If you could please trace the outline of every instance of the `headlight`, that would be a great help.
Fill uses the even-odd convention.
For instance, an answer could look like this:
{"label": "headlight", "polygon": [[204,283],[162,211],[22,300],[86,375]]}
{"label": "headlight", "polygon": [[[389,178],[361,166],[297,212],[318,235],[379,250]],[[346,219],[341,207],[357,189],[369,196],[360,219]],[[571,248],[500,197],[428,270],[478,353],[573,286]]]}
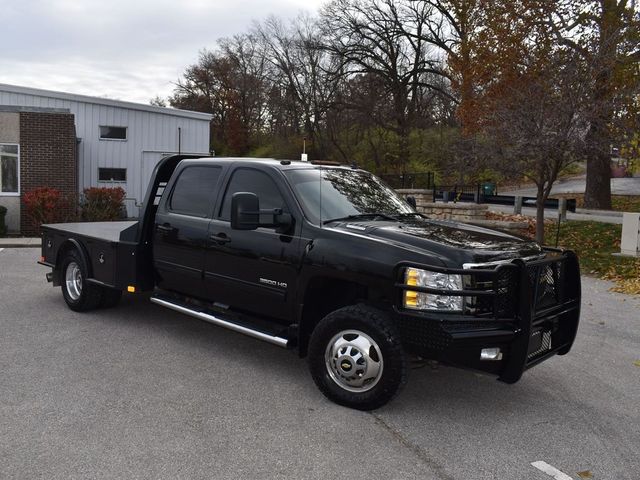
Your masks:
{"label": "headlight", "polygon": [[[440,295],[409,290],[405,290],[403,301],[405,308],[424,310],[455,311],[462,311],[464,303],[464,296],[456,296]],[[463,281],[461,275],[451,275],[414,268],[407,268],[405,271],[405,284],[409,285],[436,289],[449,290],[463,290]]]}

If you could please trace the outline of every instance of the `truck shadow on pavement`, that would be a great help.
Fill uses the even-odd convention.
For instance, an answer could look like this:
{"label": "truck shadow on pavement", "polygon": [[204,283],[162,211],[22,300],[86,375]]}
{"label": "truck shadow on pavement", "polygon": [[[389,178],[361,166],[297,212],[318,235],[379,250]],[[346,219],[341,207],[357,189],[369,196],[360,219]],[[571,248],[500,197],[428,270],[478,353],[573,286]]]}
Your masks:
{"label": "truck shadow on pavement", "polygon": [[[306,359],[299,358],[295,352],[285,350],[205,322],[150,304],[148,295],[125,295],[121,303],[116,308],[81,314],[90,317],[91,322],[105,323],[105,329],[124,329],[143,330],[145,339],[151,348],[160,341],[166,345],[168,359],[173,355],[187,356],[193,367],[223,370],[231,366],[238,371],[238,375],[256,373],[268,383],[282,383],[329,405],[333,405],[317,391],[307,369]],[[413,415],[422,410],[431,417],[437,414],[458,419],[472,411],[474,417],[482,417],[489,425],[507,415],[529,409],[532,396],[535,392],[535,382],[542,379],[528,379],[526,373],[521,381],[514,385],[507,385],[488,375],[438,364],[428,364],[420,368],[411,368],[408,383],[397,398],[377,412],[399,414],[410,409]]]}
{"label": "truck shadow on pavement", "polygon": [[87,346],[75,346],[71,356],[65,354],[68,362],[76,368],[90,356],[96,358],[83,388],[103,392],[105,383],[116,389],[110,394],[111,402],[135,405],[151,401],[156,409],[182,411],[189,404],[190,411],[179,416],[206,418],[250,418],[259,425],[285,418],[300,429],[323,417],[340,418],[342,422],[367,422],[371,419],[392,438],[420,449],[434,441],[434,435],[445,440],[450,448],[456,448],[455,440],[465,438],[472,442],[482,442],[488,433],[510,439],[514,427],[543,441],[556,426],[563,431],[583,431],[594,413],[554,366],[554,358],[534,371],[526,372],[521,381],[514,385],[503,384],[493,377],[471,371],[441,365],[412,369],[405,387],[396,398],[380,409],[367,413],[339,406],[326,399],[316,387],[308,371],[306,359],[300,359],[295,353],[152,304],[145,295],[126,295],[118,307],[81,314],[69,312],[58,291],[48,290],[37,302],[56,311],[54,316],[72,331],[85,331]]}

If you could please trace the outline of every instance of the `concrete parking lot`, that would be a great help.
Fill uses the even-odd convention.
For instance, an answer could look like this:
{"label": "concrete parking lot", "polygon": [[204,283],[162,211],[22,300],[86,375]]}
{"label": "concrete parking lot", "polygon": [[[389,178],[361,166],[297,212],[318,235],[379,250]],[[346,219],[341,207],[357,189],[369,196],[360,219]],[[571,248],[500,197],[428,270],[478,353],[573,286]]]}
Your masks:
{"label": "concrete parking lot", "polygon": [[38,249],[5,249],[0,252],[0,479],[147,478],[450,479],[547,479],[552,478],[530,464],[540,460],[577,480],[581,478],[638,480],[640,470],[640,298],[610,293],[606,282],[585,277],[582,324],[572,353],[554,358],[527,372],[519,383],[509,386],[473,372],[440,366],[428,366],[412,371],[406,388],[390,405],[371,413],[356,412],[328,402],[315,387],[302,360],[290,352],[152,305],[144,296],[127,296],[117,308],[84,314],[68,310],[58,290],[45,282],[45,268],[36,264]]}

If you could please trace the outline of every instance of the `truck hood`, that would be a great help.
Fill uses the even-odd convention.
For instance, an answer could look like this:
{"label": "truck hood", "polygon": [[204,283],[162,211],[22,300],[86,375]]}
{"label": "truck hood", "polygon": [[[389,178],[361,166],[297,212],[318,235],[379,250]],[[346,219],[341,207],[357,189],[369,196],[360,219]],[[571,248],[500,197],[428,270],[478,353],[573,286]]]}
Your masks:
{"label": "truck hood", "polygon": [[535,256],[543,252],[541,247],[533,241],[504,232],[458,222],[422,219],[418,218],[401,221],[346,221],[334,224],[332,228],[352,234],[357,234],[375,239],[382,240],[394,245],[421,251],[441,257],[446,264],[458,264],[468,262],[483,262]]}

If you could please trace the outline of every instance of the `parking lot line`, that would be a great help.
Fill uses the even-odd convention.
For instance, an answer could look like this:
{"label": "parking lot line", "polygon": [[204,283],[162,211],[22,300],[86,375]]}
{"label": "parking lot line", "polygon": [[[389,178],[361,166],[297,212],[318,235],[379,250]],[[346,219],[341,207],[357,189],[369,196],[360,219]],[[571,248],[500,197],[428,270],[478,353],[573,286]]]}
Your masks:
{"label": "parking lot line", "polygon": [[573,478],[549,464],[543,461],[535,461],[530,464],[541,471],[557,480],[573,480]]}
{"label": "parking lot line", "polygon": [[0,248],[0,252],[4,250],[4,248]]}

